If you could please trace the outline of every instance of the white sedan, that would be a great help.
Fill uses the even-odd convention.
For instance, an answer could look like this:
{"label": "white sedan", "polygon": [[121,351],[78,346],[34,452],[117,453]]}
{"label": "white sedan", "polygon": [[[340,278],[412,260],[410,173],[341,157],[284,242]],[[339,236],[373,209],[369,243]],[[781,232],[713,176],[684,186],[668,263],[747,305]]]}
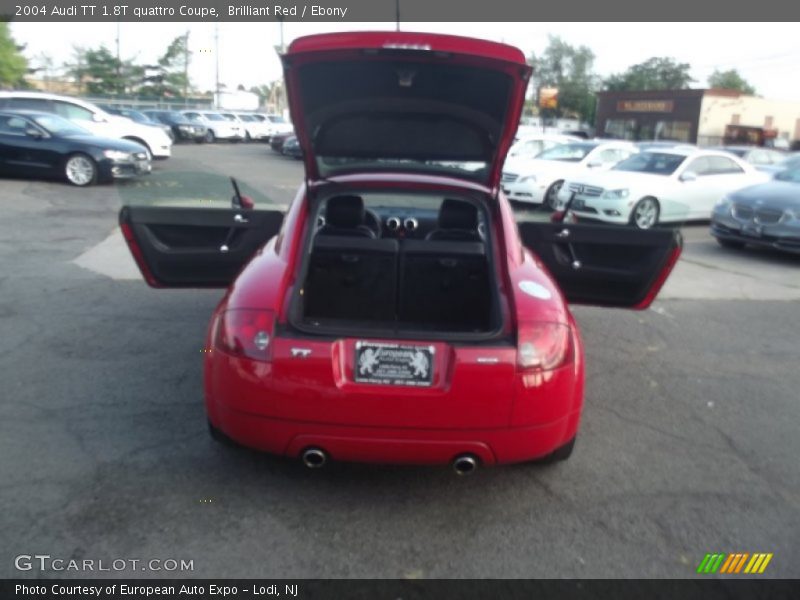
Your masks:
{"label": "white sedan", "polygon": [[626,142],[605,142],[601,140],[589,140],[559,145],[543,152],[534,159],[511,157],[507,160],[503,168],[501,184],[506,197],[512,201],[546,205],[552,209],[556,208],[557,196],[565,179],[577,177],[587,171],[609,169],[622,160],[627,158],[638,151],[633,144]]}
{"label": "white sedan", "polygon": [[235,141],[239,141],[245,138],[246,133],[242,124],[233,120],[228,120],[219,113],[214,111],[203,111],[185,110],[181,113],[191,121],[200,123],[206,126],[208,130],[206,138],[206,142],[213,142],[220,139],[225,139]]}
{"label": "white sedan", "polygon": [[766,181],[771,177],[727,152],[677,148],[648,150],[632,156],[605,173],[588,173],[570,179],[563,185],[558,196],[558,206],[563,208],[574,193],[568,209],[580,219],[596,220],[618,224],[630,224],[642,229],[648,229],[660,223],[709,219],[714,205],[728,193],[744,187]]}
{"label": "white sedan", "polygon": [[544,151],[552,148],[556,146],[573,142],[581,142],[581,139],[573,136],[558,134],[540,133],[528,134],[521,136],[511,147],[507,156],[507,161],[513,159],[531,159],[536,157]]}

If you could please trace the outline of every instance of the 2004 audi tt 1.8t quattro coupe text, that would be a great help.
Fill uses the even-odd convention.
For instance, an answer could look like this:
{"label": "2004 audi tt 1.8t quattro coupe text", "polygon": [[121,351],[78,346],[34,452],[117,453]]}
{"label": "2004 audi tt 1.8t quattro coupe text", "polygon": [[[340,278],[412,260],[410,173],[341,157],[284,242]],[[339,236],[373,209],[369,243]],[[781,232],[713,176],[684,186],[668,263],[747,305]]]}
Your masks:
{"label": "2004 audi tt 1.8t quattro coupe text", "polygon": [[302,459],[309,466],[320,466],[328,460],[454,465],[463,474],[479,464],[509,463],[541,458],[563,459],[570,456],[578,430],[584,394],[583,347],[567,302],[642,309],[651,303],[680,254],[680,236],[671,230],[640,231],[581,224],[517,223],[499,185],[501,166],[518,124],[530,70],[521,51],[507,45],[450,36],[391,32],[315,35],[295,40],[283,60],[291,111],[305,163],[306,180],[287,213],[247,209],[238,200],[232,209],[149,207],[123,207],[120,217],[122,231],[147,282],[154,287],[228,287],[210,322],[205,359],[205,399],[212,435],[251,447]]}

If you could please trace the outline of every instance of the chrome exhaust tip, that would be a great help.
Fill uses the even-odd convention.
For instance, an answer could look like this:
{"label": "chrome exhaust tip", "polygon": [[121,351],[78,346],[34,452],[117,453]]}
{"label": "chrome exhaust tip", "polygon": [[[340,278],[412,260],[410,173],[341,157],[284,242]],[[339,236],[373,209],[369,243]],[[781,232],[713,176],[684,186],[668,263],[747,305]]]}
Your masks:
{"label": "chrome exhaust tip", "polygon": [[324,467],[328,461],[328,456],[326,452],[319,448],[308,448],[302,453],[301,460],[306,467],[310,469],[318,469]]}
{"label": "chrome exhaust tip", "polygon": [[477,460],[473,455],[461,455],[455,458],[453,462],[453,468],[456,474],[460,476],[465,476],[474,473],[477,469],[479,464]]}

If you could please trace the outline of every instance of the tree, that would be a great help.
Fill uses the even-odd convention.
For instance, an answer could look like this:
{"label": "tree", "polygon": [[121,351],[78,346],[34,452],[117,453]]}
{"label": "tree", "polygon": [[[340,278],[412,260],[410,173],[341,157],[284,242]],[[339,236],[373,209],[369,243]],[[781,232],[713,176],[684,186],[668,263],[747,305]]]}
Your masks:
{"label": "tree", "polygon": [[184,96],[188,94],[190,83],[188,77],[189,56],[188,47],[188,33],[177,37],[170,43],[165,52],[159,59],[157,65],[147,66],[150,74],[145,77],[145,81],[140,93],[161,97],[173,97]]}
{"label": "tree", "polygon": [[118,59],[106,46],[90,49],[74,46],[74,62],[68,66],[67,73],[75,79],[81,92],[93,95],[117,95],[126,94],[134,91],[141,76],[142,68],[135,65],[131,61]]}
{"label": "tree", "polygon": [[23,83],[25,74],[27,73],[27,62],[22,53],[23,47],[16,44],[11,34],[8,22],[0,21],[0,87],[14,87],[19,86]]}
{"label": "tree", "polygon": [[666,57],[653,57],[643,62],[632,66],[623,73],[612,75],[605,80],[605,89],[613,91],[658,90],[681,89],[687,89],[694,80],[689,73],[691,66],[687,63],[678,63],[674,59]]}
{"label": "tree", "polygon": [[538,87],[558,87],[558,108],[541,110],[544,117],[551,116],[559,117],[566,116],[574,116],[589,122],[594,121],[595,101],[594,93],[597,87],[598,79],[593,72],[594,54],[587,46],[573,47],[558,36],[550,36],[548,45],[540,58],[531,55],[529,61],[534,68],[534,78]]}
{"label": "tree", "polygon": [[708,84],[710,88],[715,88],[740,91],[748,95],[755,95],[756,91],[754,87],[743,78],[736,69],[731,69],[726,71],[715,70],[708,78]]}
{"label": "tree", "polygon": [[259,99],[259,103],[261,106],[265,106],[271,98],[274,90],[274,84],[270,83],[271,84],[262,84],[255,86],[251,86],[249,91],[258,95]]}

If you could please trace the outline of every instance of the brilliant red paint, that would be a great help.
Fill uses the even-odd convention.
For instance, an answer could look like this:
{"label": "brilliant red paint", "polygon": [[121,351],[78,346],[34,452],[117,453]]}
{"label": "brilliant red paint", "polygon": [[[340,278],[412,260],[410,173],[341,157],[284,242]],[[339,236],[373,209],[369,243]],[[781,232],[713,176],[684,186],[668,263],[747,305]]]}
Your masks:
{"label": "brilliant red paint", "polygon": [[[496,189],[453,178],[412,174],[372,174],[339,176],[329,181],[311,180],[301,187],[283,222],[282,230],[248,262],[215,310],[207,333],[204,372],[205,402],[209,420],[219,430],[243,445],[296,458],[308,447],[322,447],[333,460],[391,463],[444,464],[467,452],[486,464],[512,463],[546,456],[577,436],[584,395],[584,351],[578,327],[559,288],[540,261],[522,246],[511,206]],[[563,363],[553,370],[523,369],[519,366],[518,347],[513,342],[497,345],[452,344],[434,340],[414,340],[436,346],[434,378],[431,387],[405,387],[354,383],[355,338],[328,339],[286,334],[287,313],[309,221],[307,193],[311,190],[324,192],[329,186],[336,190],[363,189],[427,190],[442,194],[459,191],[482,195],[491,218],[495,268],[506,337],[512,340],[532,322],[560,323],[569,329],[569,348]],[[524,96],[524,79],[528,71],[521,52],[502,44],[437,35],[384,32],[314,36],[293,42],[286,61],[312,60],[321,51],[351,53],[357,49],[383,47],[387,44],[427,44],[436,50],[462,53],[476,60],[494,61],[499,68],[514,68]],[[219,331],[221,315],[230,310],[255,311],[251,318],[274,324],[269,349],[260,360],[251,348],[237,353],[230,332]],[[145,276],[148,271],[133,235],[122,230]],[[651,302],[677,258],[678,250],[642,306]],[[538,296],[522,292],[521,282],[537,284]],[[230,319],[229,327],[248,326],[248,319]],[[515,119],[521,106],[515,100],[509,119]],[[302,115],[294,113],[295,123],[302,129]],[[509,144],[514,131],[506,129]],[[303,349],[305,358],[291,350]],[[293,83],[288,75],[290,95]],[[502,156],[496,166],[498,175]]]}

